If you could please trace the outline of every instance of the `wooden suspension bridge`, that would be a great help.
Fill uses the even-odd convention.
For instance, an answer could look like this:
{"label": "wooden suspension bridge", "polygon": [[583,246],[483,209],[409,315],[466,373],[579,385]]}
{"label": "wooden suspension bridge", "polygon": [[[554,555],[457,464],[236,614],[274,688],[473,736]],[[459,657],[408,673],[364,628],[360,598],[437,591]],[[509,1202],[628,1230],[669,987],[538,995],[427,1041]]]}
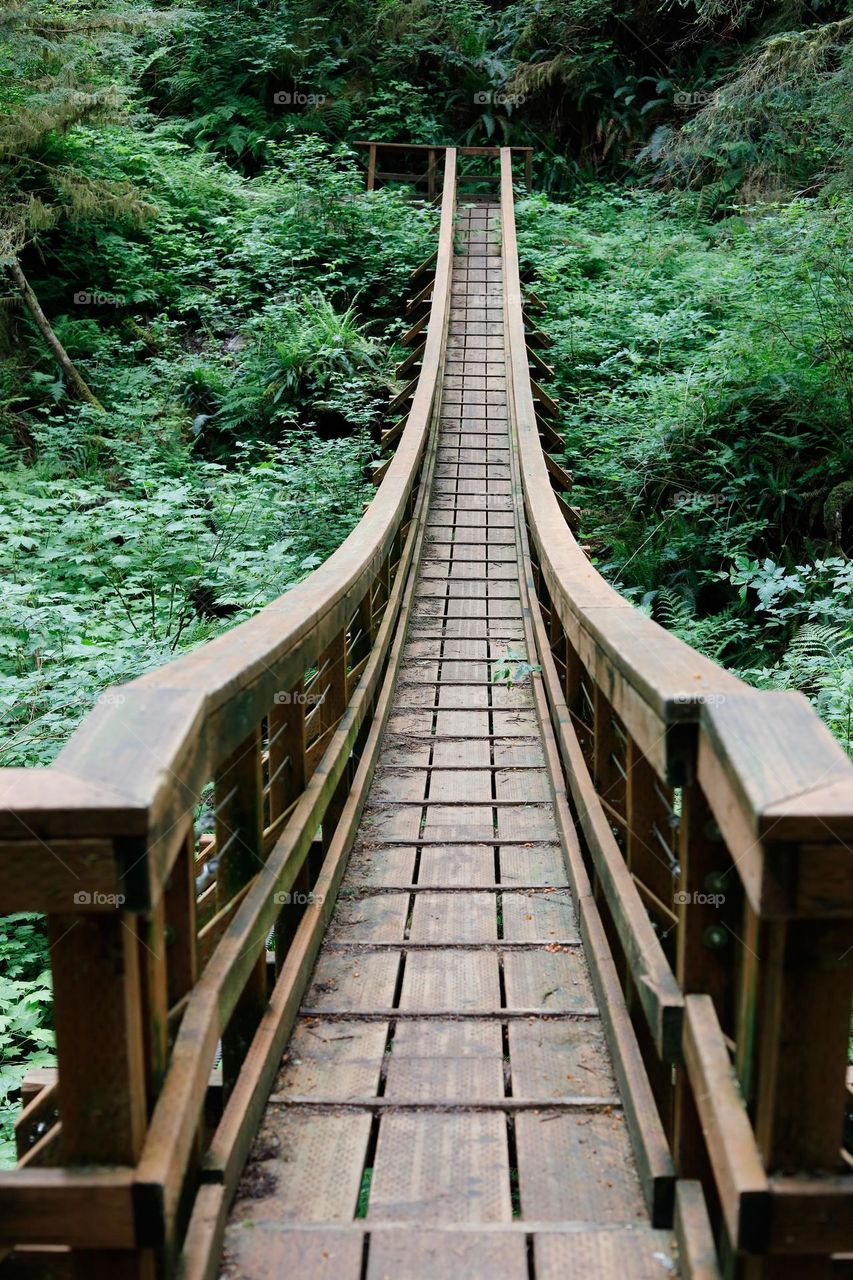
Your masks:
{"label": "wooden suspension bridge", "polygon": [[[378,494],[345,544],[302,584],[226,635],[103,698],[49,769],[0,771],[0,910],[44,912],[50,936],[58,1069],[28,1077],[17,1131],[18,1167],[0,1174],[0,1276],[139,1280],[334,1276],[336,1280],[531,1279],[827,1280],[853,1274],[853,1180],[846,1074],[853,968],[853,767],[798,693],[755,692],[638,613],[597,574],[579,545],[548,392],[547,338],[531,320],[542,304],[519,281],[511,149],[491,152],[500,169],[489,197],[459,195],[456,149],[429,148],[424,185],[442,201],[437,250],[415,274],[398,424],[387,431]],[[214,831],[199,833],[201,812],[214,813]],[[397,171],[418,149],[395,149]],[[371,144],[370,185],[382,144]]]}

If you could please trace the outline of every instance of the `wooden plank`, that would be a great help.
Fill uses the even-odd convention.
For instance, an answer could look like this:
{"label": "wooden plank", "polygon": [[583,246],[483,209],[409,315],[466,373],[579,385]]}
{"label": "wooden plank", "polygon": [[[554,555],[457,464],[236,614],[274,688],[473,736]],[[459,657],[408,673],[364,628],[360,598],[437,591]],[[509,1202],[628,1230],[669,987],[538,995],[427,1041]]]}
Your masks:
{"label": "wooden plank", "polygon": [[[137,1230],[133,1191],[133,1171],[121,1168],[105,1169],[78,1171],[55,1169],[0,1171],[0,1243],[7,1245],[24,1244],[61,1244],[88,1249],[120,1250],[137,1248],[148,1242]],[[148,1225],[156,1232],[156,1222]]]}
{"label": "wooden plank", "polygon": [[271,1107],[267,1111],[236,1193],[232,1219],[257,1226],[287,1222],[301,1223],[350,1222],[355,1215],[371,1124],[370,1113],[352,1111],[332,1116],[307,1109]]}
{"label": "wooden plank", "polygon": [[722,1280],[713,1234],[702,1188],[699,1182],[680,1179],[676,1184],[675,1207],[675,1230],[679,1254],[679,1266],[683,1280]]}
{"label": "wooden plank", "polygon": [[333,952],[325,952],[320,956],[305,998],[305,1003],[313,1009],[322,1009],[327,1006],[339,1009],[365,1010],[375,1006],[392,1006],[399,964],[399,954],[395,952],[369,952],[356,956]]}
{"label": "wooden plank", "polygon": [[330,1275],[337,1280],[361,1280],[364,1245],[362,1233],[331,1232],[320,1227],[295,1230],[276,1230],[274,1223],[259,1232],[251,1223],[232,1221],[228,1227],[223,1258],[223,1275],[249,1277],[253,1280],[278,1280],[284,1276],[298,1277],[302,1280],[327,1280]]}
{"label": "wooden plank", "polygon": [[622,1280],[662,1280],[668,1273],[675,1274],[676,1261],[673,1243],[668,1232],[654,1230],[638,1223],[622,1230],[597,1228],[591,1224],[586,1230],[566,1233],[537,1232],[534,1238],[534,1255],[537,1280],[586,1280],[590,1277],[618,1277]]}
{"label": "wooden plank", "polygon": [[501,846],[499,851],[500,879],[502,884],[511,887],[518,884],[531,885],[541,885],[545,887],[566,886],[567,880],[562,852],[559,847],[523,847]]}
{"label": "wooden plank", "polygon": [[295,1028],[273,1090],[277,1095],[311,1096],[369,1097],[377,1091],[388,1032],[386,1024],[336,1022],[325,1024],[321,1022],[299,1023]]}
{"label": "wooden plank", "polygon": [[50,839],[4,841],[0,863],[0,912],[8,914],[26,910],[46,913],[97,912],[114,912],[126,899],[120,861],[117,857],[111,840],[90,838],[65,840]]}
{"label": "wooden plank", "polygon": [[565,942],[579,939],[578,924],[571,895],[564,890],[551,893],[517,893],[504,895],[502,900],[503,918],[503,937],[508,940],[558,942]]}
{"label": "wooden plank", "polygon": [[523,1217],[539,1221],[573,1220],[595,1223],[642,1221],[645,1211],[638,1176],[623,1115],[615,1112],[609,1115],[536,1114],[524,1113],[515,1116],[515,1126],[521,1206]]}
{"label": "wooden plank", "polygon": [[548,772],[544,768],[540,770],[529,770],[517,771],[500,769],[495,776],[495,793],[497,798],[503,800],[514,800],[530,802],[543,801],[552,801],[552,792]]}
{"label": "wooden plank", "polygon": [[503,1097],[503,1045],[500,1025],[495,1022],[476,1022],[404,1021],[397,1024],[388,1061],[385,1097],[390,1100],[411,1099],[422,1101],[460,1101]]}
{"label": "wooden plank", "polygon": [[409,897],[404,894],[387,894],[371,898],[362,898],[356,901],[345,899],[339,901],[327,933],[328,939],[337,941],[353,939],[363,942],[400,942],[404,939],[409,908]]}
{"label": "wooden plank", "polygon": [[448,848],[425,846],[421,848],[418,877],[419,886],[490,885],[495,884],[495,856],[494,849],[480,845],[473,846],[460,845]]}
{"label": "wooden plank", "polygon": [[381,1221],[410,1220],[421,1224],[433,1222],[507,1222],[512,1216],[506,1118],[495,1114],[393,1114],[383,1117],[380,1125],[367,1218]]}
{"label": "wooden plank", "polygon": [[556,840],[557,834],[553,805],[549,803],[538,805],[531,804],[496,808],[498,839],[509,840],[525,839],[532,843]]}
{"label": "wooden plank", "polygon": [[503,1280],[528,1280],[527,1251],[523,1237],[498,1236],[492,1232],[479,1232],[474,1229],[464,1232],[431,1231],[412,1227],[404,1232],[372,1230],[366,1280],[442,1280],[464,1276],[469,1280],[494,1280],[498,1276]]}
{"label": "wooden plank", "polygon": [[357,846],[351,855],[348,866],[350,885],[376,886],[409,884],[413,881],[416,853],[414,848],[386,846],[368,850]]}
{"label": "wooden plank", "polygon": [[523,1007],[568,1010],[593,1006],[595,1002],[586,964],[582,956],[573,951],[553,953],[542,952],[524,953],[511,952],[504,956],[503,965],[508,1008]]}
{"label": "wooden plank", "polygon": [[469,802],[489,801],[492,797],[492,776],[490,771],[473,769],[446,771],[434,769],[430,775],[429,790],[430,801]]}
{"label": "wooden plank", "polygon": [[501,1002],[497,958],[493,953],[457,952],[437,952],[414,952],[407,957],[400,1000],[400,1009],[411,1012],[449,1009],[464,1012],[484,1011],[500,1007]]}
{"label": "wooden plank", "polygon": [[736,1087],[729,1058],[710,996],[688,995],[685,1001],[685,1025],[684,1056],[693,1096],[701,1121],[729,1236],[737,1248],[760,1252],[767,1246],[771,1211],[771,1194],[747,1113]]}
{"label": "wooden plank", "polygon": [[613,1096],[617,1091],[603,1030],[594,1024],[565,1022],[555,1023],[540,1020],[532,1023],[512,1022],[508,1030],[513,1097],[552,1099],[567,1096]]}
{"label": "wooden plank", "polygon": [[440,894],[420,893],[415,900],[409,936],[411,941],[432,942],[485,942],[496,940],[498,936],[495,895],[470,893],[449,896]]}
{"label": "wooden plank", "polygon": [[[755,910],[765,916],[785,917],[795,914],[849,916],[853,913],[853,887],[846,872],[845,848],[833,843],[853,838],[853,765],[817,719],[808,701],[798,693],[750,691],[704,709],[699,746],[699,779]],[[809,842],[808,855],[796,851],[796,843]],[[800,887],[799,860],[803,861],[805,883]],[[781,846],[776,857],[772,846]]]}

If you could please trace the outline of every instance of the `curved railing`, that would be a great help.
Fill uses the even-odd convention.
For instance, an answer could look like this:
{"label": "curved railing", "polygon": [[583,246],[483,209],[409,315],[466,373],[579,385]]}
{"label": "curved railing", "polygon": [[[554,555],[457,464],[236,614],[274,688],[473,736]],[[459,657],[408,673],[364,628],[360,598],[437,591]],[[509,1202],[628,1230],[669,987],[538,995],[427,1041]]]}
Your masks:
{"label": "curved railing", "polygon": [[[562,496],[571,479],[544,447],[563,448],[547,416],[554,403],[530,376],[548,367],[528,345],[526,300],[519,280],[510,154],[503,152],[501,190],[505,311],[515,444],[526,519],[535,634],[554,733],[582,843],[572,869],[588,951],[595,955],[594,921],[601,910],[663,1128],[680,1177],[702,1179],[723,1254],[760,1254],[749,1275],[828,1275],[829,1256],[853,1253],[853,1179],[843,1141],[853,964],[853,766],[800,693],[756,691],[685,645],[627,602],[595,570],[570,531],[575,515]],[[653,1167],[655,1135],[648,1116],[634,1115],[636,1144]]]}
{"label": "curved railing", "polygon": [[[20,1167],[0,1177],[0,1248],[66,1245],[119,1276],[168,1273],[212,1275],[225,1214],[322,936],[373,768],[398,656],[398,624],[409,608],[408,570],[420,553],[423,509],[434,460],[434,434],[449,308],[457,154],[446,151],[440,233],[431,284],[420,281],[411,312],[429,311],[419,373],[397,400],[410,403],[404,423],[390,433],[398,442],[370,508],[342,546],[304,582],[225,635],[131,683],[106,693],[49,769],[0,771],[0,911],[33,910],[48,915],[59,1076],[31,1099],[17,1127]],[[207,813],[214,830],[199,832],[199,815]]]}

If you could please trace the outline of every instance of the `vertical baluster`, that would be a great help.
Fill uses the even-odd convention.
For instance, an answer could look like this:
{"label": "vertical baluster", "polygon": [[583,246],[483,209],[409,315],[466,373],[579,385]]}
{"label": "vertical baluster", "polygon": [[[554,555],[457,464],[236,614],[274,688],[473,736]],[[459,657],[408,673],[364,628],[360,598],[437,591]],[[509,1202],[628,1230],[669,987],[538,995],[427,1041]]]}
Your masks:
{"label": "vertical baluster", "polygon": [[391,556],[385,558],[380,569],[375,582],[373,600],[373,620],[374,634],[380,624],[383,610],[389,598],[391,583]]}
{"label": "vertical baluster", "polygon": [[165,910],[165,927],[167,946],[167,991],[169,1006],[175,1005],[194,985],[197,977],[198,961],[195,873],[194,832],[191,826],[176,859],[164,894]]}
{"label": "vertical baluster", "polygon": [[565,668],[564,691],[567,705],[570,711],[578,713],[581,696],[581,683],[583,676],[583,667],[576,649],[566,635],[565,650]]}
{"label": "vertical baluster", "polygon": [[[685,993],[703,993],[712,996],[722,1028],[731,1030],[730,1001],[733,973],[734,934],[725,927],[721,910],[726,896],[737,893],[736,871],[725,876],[727,856],[705,797],[696,782],[683,790],[679,835],[679,880],[676,972],[680,986]],[[722,896],[723,903],[717,904],[712,900]]]}
{"label": "vertical baluster", "polygon": [[671,862],[658,836],[657,831],[670,843],[671,808],[656,772],[629,736],[626,745],[627,798],[626,807],[627,826],[626,845],[626,860],[647,904],[651,905],[656,919],[665,935],[669,935],[677,922],[676,904],[674,898],[677,887],[673,874],[674,854]]}
{"label": "vertical baluster", "polygon": [[613,762],[618,746],[612,708],[599,686],[595,685],[593,698],[594,716],[593,775],[598,795],[609,804],[613,804],[616,779],[616,772]]}
{"label": "vertical baluster", "polygon": [[147,1094],[150,1103],[159,1092],[166,1069],[168,1053],[168,994],[165,897],[161,897],[150,913],[136,918],[142,982],[143,1007],[145,1011],[144,1028],[144,1046]]}
{"label": "vertical baluster", "polygon": [[[347,705],[347,688],[346,675],[347,659],[345,630],[341,629],[321,656],[321,666],[327,661],[328,686],[323,708],[325,726],[331,727],[342,717]],[[333,834],[349,792],[350,782],[348,762],[329,802],[322,824],[323,852],[327,851]]]}
{"label": "vertical baluster", "polygon": [[[240,744],[223,765],[215,780],[217,883],[217,907],[222,908],[260,869],[263,862],[263,795],[261,733],[258,725]],[[266,959],[263,937],[254,940],[259,949],[257,961],[222,1038],[223,1086],[226,1099],[235,1081],[267,1002]]]}
{"label": "vertical baluster", "polygon": [[[306,779],[305,746],[305,717],[306,709],[304,679],[300,679],[291,690],[280,692],[270,714],[270,797],[272,822],[285,813],[304,791]],[[280,972],[299,923],[303,908],[300,898],[306,897],[310,889],[308,860],[306,859],[297,875],[291,890],[291,902],[283,904],[275,928],[276,971]]]}
{"label": "vertical baluster", "polygon": [[371,143],[369,147],[368,156],[367,187],[367,191],[372,191],[375,186],[377,151],[376,144]]}
{"label": "vertical baluster", "polygon": [[736,1067],[741,1090],[749,1105],[754,1099],[754,1077],[760,971],[761,929],[760,919],[745,897],[740,933],[743,942],[739,958],[735,1040],[736,1038]]}

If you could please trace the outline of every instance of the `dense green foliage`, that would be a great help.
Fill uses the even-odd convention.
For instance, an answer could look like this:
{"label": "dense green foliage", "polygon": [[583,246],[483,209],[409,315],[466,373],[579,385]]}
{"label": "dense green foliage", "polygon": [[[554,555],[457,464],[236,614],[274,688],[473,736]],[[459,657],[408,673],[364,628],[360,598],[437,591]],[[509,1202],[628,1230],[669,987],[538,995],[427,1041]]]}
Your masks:
{"label": "dense green foliage", "polygon": [[845,195],[826,205],[799,198],[783,208],[751,209],[712,224],[697,218],[690,199],[611,189],[594,189],[572,204],[555,205],[538,196],[520,207],[520,250],[550,308],[548,322],[569,460],[583,517],[582,534],[603,572],[689,642],[763,687],[801,687],[850,749],[853,709],[853,574],[849,520],[853,458],[853,281],[849,253],[853,223],[853,199]]}
{"label": "dense green foliage", "polygon": [[[428,252],[435,215],[394,190],[365,194],[358,138],[532,144],[538,195],[520,208],[521,251],[547,302],[568,462],[575,474],[583,537],[600,569],[669,627],[759,685],[803,688],[849,750],[853,709],[853,481],[853,327],[851,141],[853,18],[848,0],[806,8],[757,0],[693,0],[654,6],[611,0],[333,0],[160,3],[148,10],[130,0],[11,0],[0,15],[0,263],[9,277],[0,299],[0,764],[46,764],[102,692],[227,628],[296,582],[339,543],[361,513],[393,371],[408,270]],[[50,1049],[48,958],[40,922],[11,916],[0,931],[0,1111],[11,1116],[24,1063],[45,1061]]]}
{"label": "dense green foliage", "polygon": [[43,925],[31,916],[16,914],[0,918],[0,1118],[0,1166],[14,1163],[15,1153],[12,1125],[19,1106],[20,1083],[27,1069],[51,1065],[53,1036],[48,1024],[51,993],[49,959]]}

